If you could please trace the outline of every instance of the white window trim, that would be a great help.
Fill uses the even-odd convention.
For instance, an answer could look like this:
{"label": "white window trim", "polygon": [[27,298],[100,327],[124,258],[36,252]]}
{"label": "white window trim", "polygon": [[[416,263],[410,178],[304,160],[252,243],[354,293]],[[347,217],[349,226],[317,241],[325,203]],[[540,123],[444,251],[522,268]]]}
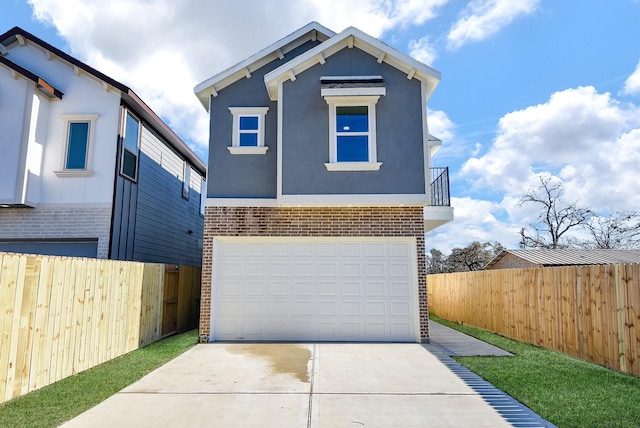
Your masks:
{"label": "white window trim", "polygon": [[[240,154],[266,154],[268,148],[265,144],[265,116],[269,109],[268,107],[229,107],[229,110],[233,116],[232,131],[232,142],[231,146],[227,147],[230,153],[235,155]],[[239,136],[240,132],[239,126],[241,117],[246,116],[258,117],[257,146],[240,146],[240,140]]]}
{"label": "white window trim", "polygon": [[[62,151],[59,170],[53,172],[59,177],[89,177],[94,175],[92,168],[92,164],[94,144],[94,138],[96,122],[99,118],[99,114],[64,114],[60,116],[65,125],[64,138],[62,146]],[[89,122],[87,142],[85,169],[66,169],[68,149],[70,124],[73,122]]]}
{"label": "white window trim", "polygon": [[[356,96],[323,96],[329,107],[329,162],[324,164],[328,171],[377,171],[383,163],[377,162],[376,121],[376,111],[375,107],[381,95],[360,95]],[[337,162],[336,108],[344,106],[368,106],[368,123],[369,127],[368,138],[368,161],[364,162]]]}

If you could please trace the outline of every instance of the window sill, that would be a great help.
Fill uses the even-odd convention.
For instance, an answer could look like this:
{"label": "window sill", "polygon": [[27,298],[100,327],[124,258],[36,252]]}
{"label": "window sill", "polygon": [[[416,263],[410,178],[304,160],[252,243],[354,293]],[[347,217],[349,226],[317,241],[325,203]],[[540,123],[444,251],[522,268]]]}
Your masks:
{"label": "window sill", "polygon": [[94,175],[94,171],[92,170],[63,170],[59,171],[54,171],[55,175],[59,177],[90,177]]}
{"label": "window sill", "polygon": [[325,167],[326,167],[328,171],[375,171],[379,170],[382,164],[381,162],[332,162],[330,163],[325,163]]}
{"label": "window sill", "polygon": [[227,147],[227,148],[231,154],[236,155],[251,155],[258,154],[265,155],[268,150],[268,146],[241,146],[237,147],[235,146]]}

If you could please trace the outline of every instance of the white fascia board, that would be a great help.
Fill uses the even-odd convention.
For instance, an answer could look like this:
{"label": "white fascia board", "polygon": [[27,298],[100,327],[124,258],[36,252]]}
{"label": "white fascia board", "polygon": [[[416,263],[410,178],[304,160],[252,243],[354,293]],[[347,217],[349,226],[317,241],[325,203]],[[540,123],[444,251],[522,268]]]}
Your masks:
{"label": "white fascia board", "polygon": [[386,95],[386,91],[385,87],[359,87],[355,88],[327,88],[321,89],[321,97],[332,96],[360,96],[375,95],[382,96]]}
{"label": "white fascia board", "polygon": [[205,207],[274,207],[278,206],[277,201],[274,197],[273,199],[267,198],[206,198],[205,203]]}
{"label": "white fascia board", "polygon": [[315,34],[316,39],[320,35],[320,40],[332,38],[336,33],[314,21],[308,24],[276,42],[261,50],[252,56],[221,72],[205,80],[194,87],[194,91],[196,95],[206,109],[208,108],[208,98],[213,88],[216,92],[225,87],[246,76],[245,70],[251,72],[276,59],[281,59],[281,55],[285,54],[309,40],[313,38],[303,38],[308,34]]}
{"label": "white fascia board", "polygon": [[323,207],[368,206],[427,206],[429,201],[428,195],[422,194],[333,194],[329,195],[325,194],[323,195],[282,195],[278,197],[278,206]]}
{"label": "white fascia board", "polygon": [[353,46],[379,59],[384,52],[383,61],[405,73],[424,82],[427,86],[426,96],[428,101],[431,94],[441,79],[441,73],[433,68],[391,47],[353,27],[349,27],[345,30],[270,72],[264,76],[265,84],[271,100],[276,101],[279,95],[277,91],[279,82],[288,80],[290,70],[296,75],[319,63],[321,57],[325,59],[349,45],[349,41],[353,39]]}
{"label": "white fascia board", "polygon": [[423,209],[423,216],[425,233],[452,221],[453,221],[454,217],[454,208],[449,206],[425,206]]}
{"label": "white fascia board", "polygon": [[430,155],[433,156],[442,145],[442,140],[437,138],[430,134],[428,136],[428,141],[429,145]]}

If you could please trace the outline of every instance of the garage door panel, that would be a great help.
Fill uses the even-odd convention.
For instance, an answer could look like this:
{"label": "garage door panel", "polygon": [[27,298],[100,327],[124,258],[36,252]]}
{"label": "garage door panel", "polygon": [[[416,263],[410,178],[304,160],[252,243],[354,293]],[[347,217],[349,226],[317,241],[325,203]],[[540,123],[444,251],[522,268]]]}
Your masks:
{"label": "garage door panel", "polygon": [[313,238],[224,238],[214,240],[214,262],[212,280],[212,337],[216,340],[241,340],[414,341],[418,340],[417,297],[415,270],[415,240],[409,239]]}
{"label": "garage door panel", "polygon": [[313,282],[304,282],[296,281],[292,286],[292,295],[298,297],[307,296],[311,298],[314,294],[314,286]]}
{"label": "garage door panel", "polygon": [[344,302],[344,300],[341,304],[341,309],[340,313],[344,316],[359,316],[363,314],[362,303],[358,301],[359,302]]}
{"label": "garage door panel", "polygon": [[374,302],[368,301],[365,305],[365,315],[367,316],[382,317],[386,316],[386,302],[380,301],[382,302]]}
{"label": "garage door panel", "polygon": [[389,263],[388,267],[389,271],[388,277],[392,278],[410,278],[411,266],[407,263]]}
{"label": "garage door panel", "polygon": [[330,263],[317,263],[317,270],[316,275],[320,278],[335,278],[338,273],[338,267],[335,262]]}
{"label": "garage door panel", "polygon": [[384,282],[368,282],[364,285],[365,291],[365,297],[386,297],[386,287]]}
{"label": "garage door panel", "polygon": [[389,302],[389,315],[393,317],[398,317],[396,316],[404,317],[409,316],[411,312],[410,305],[405,302]]}
{"label": "garage door panel", "polygon": [[349,278],[347,277],[356,278],[361,278],[361,265],[358,263],[341,263],[339,269],[341,278]]}
{"label": "garage door panel", "polygon": [[402,282],[394,281],[390,281],[388,289],[389,291],[389,296],[396,298],[401,297],[410,297],[411,293],[410,285],[406,281]]}
{"label": "garage door panel", "polygon": [[385,251],[386,245],[383,243],[371,243],[369,244],[365,244],[363,245],[364,249],[364,255],[367,257],[384,257],[385,255]]}
{"label": "garage door panel", "polygon": [[286,277],[290,276],[289,268],[289,264],[284,262],[278,262],[274,261],[268,264],[268,272],[270,277],[274,277],[278,276],[282,277]]}
{"label": "garage door panel", "polygon": [[360,282],[342,282],[340,285],[340,295],[343,297],[361,297],[362,293],[362,288]]}
{"label": "garage door panel", "polygon": [[385,265],[386,264],[382,261],[375,263],[365,263],[365,279],[378,278],[382,278],[386,277]]}
{"label": "garage door panel", "polygon": [[334,282],[329,283],[325,282],[318,282],[316,288],[317,292],[316,295],[322,297],[332,297],[336,298],[338,295],[338,284]]}

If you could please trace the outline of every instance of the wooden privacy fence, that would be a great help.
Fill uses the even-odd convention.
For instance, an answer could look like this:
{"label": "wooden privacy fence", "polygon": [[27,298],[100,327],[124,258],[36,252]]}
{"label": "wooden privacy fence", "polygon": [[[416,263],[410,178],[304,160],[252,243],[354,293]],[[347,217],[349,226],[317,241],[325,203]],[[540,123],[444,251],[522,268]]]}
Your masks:
{"label": "wooden privacy fence", "polygon": [[[162,338],[165,273],[166,265],[80,258],[54,257],[0,253],[0,403],[9,400],[110,360]],[[197,317],[192,323],[185,328],[194,328],[197,324]]]}
{"label": "wooden privacy fence", "polygon": [[640,264],[626,265],[603,265],[521,269],[502,269],[460,273],[427,275],[429,310],[446,319],[471,325],[494,332],[519,341],[555,350],[640,377]]}

